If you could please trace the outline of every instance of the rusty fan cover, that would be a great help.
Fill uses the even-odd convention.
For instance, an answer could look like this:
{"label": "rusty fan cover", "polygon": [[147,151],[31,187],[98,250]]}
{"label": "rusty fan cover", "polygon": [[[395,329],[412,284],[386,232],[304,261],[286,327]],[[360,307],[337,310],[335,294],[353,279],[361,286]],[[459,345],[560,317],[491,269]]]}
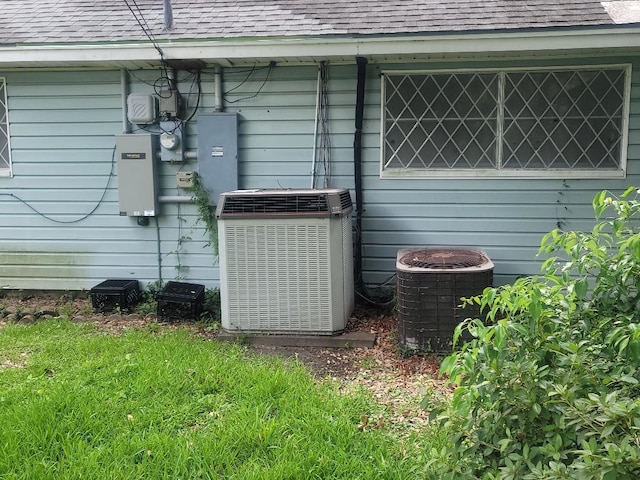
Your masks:
{"label": "rusty fan cover", "polygon": [[480,266],[488,261],[487,257],[480,251],[467,249],[433,248],[432,249],[416,250],[409,253],[400,258],[400,263],[412,267],[436,269],[445,269],[466,268]]}

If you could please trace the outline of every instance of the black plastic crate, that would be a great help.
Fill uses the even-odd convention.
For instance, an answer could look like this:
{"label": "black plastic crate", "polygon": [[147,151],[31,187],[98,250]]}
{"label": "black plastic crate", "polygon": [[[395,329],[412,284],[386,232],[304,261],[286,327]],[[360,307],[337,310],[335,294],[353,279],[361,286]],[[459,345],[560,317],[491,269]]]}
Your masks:
{"label": "black plastic crate", "polygon": [[107,313],[117,311],[128,311],[138,302],[140,295],[139,284],[137,280],[123,279],[109,279],[93,287],[90,292],[92,303],[92,307],[95,312]]}
{"label": "black plastic crate", "polygon": [[204,285],[179,282],[169,281],[157,296],[157,317],[158,321],[169,321],[167,322],[199,319],[203,309],[205,289]]}

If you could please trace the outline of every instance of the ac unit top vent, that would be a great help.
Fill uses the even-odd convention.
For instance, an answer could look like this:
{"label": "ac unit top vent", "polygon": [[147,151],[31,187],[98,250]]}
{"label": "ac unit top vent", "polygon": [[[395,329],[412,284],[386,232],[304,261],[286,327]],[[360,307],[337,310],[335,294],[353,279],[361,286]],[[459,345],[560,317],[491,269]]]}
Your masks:
{"label": "ac unit top vent", "polygon": [[218,218],[249,217],[276,217],[299,216],[319,217],[342,216],[349,214],[352,209],[351,197],[347,189],[311,189],[289,190],[264,190],[238,190],[221,194],[218,203],[216,214]]}
{"label": "ac unit top vent", "polygon": [[485,253],[479,249],[469,249],[457,247],[428,247],[426,248],[416,248],[399,250],[397,258],[397,267],[405,271],[437,271],[441,272],[448,271],[454,271],[458,272],[493,269],[493,263]]}

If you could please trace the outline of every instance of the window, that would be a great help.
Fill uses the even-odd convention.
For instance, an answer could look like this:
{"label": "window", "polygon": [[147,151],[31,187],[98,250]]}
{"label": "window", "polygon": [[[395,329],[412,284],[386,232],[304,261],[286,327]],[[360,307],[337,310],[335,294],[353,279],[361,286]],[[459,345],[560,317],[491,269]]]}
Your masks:
{"label": "window", "polygon": [[9,130],[8,113],[6,87],[6,82],[4,78],[0,77],[0,176],[11,176],[10,146],[9,139]]}
{"label": "window", "polygon": [[385,72],[383,82],[383,103],[382,176],[452,176],[479,175],[502,176],[623,177],[626,163],[627,127],[630,81],[630,66],[617,66],[527,70],[510,70],[475,72]]}

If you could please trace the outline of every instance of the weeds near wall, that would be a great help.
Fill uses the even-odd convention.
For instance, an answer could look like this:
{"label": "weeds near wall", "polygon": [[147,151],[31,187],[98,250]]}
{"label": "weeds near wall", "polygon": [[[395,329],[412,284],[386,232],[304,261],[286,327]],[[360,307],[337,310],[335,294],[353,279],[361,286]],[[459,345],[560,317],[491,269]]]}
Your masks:
{"label": "weeds near wall", "polygon": [[188,265],[183,264],[181,256],[183,252],[183,247],[184,243],[192,240],[191,235],[183,233],[183,226],[187,221],[182,215],[181,206],[179,203],[177,207],[178,209],[177,219],[178,227],[178,237],[175,250],[167,253],[166,256],[175,255],[176,261],[174,269],[176,270],[175,280],[183,280],[187,277],[187,273],[189,269]]}
{"label": "weeds near wall", "polygon": [[464,329],[474,338],[442,362],[442,370],[457,386],[450,406],[439,411],[439,418],[449,438],[447,448],[431,452],[431,462],[443,478],[531,479],[550,478],[603,479],[640,478],[640,191],[635,188],[630,188],[619,197],[604,191],[595,196],[593,206],[597,223],[591,232],[553,230],[542,238],[541,253],[553,256],[543,263],[541,275],[517,280],[514,284],[485,290],[482,296],[469,300],[480,305],[487,318],[466,321],[455,331],[458,339]]}
{"label": "weeds near wall", "polygon": [[182,255],[184,251],[184,244],[189,241],[193,240],[191,236],[197,224],[203,224],[208,240],[204,247],[212,247],[214,254],[214,258],[217,258],[218,252],[218,241],[217,222],[214,209],[210,204],[208,191],[203,185],[199,177],[196,173],[193,178],[193,186],[187,189],[197,210],[197,219],[190,232],[186,235],[183,231],[184,224],[188,221],[182,215],[180,203],[178,206],[177,222],[178,226],[178,236],[176,247],[173,251],[166,253],[167,256],[174,255],[176,260],[175,269],[175,280],[185,280],[187,277],[189,266],[182,262]]}
{"label": "weeds near wall", "polygon": [[198,217],[197,223],[203,224],[208,237],[208,242],[206,246],[212,246],[214,254],[217,258],[218,252],[218,232],[214,209],[210,206],[208,191],[203,185],[199,176],[194,174],[193,186],[188,189],[192,196],[195,205],[197,209]]}
{"label": "weeds near wall", "polygon": [[135,305],[135,312],[142,315],[155,314],[157,310],[157,296],[163,288],[163,283],[159,281],[147,283],[145,290],[141,291],[139,302]]}

